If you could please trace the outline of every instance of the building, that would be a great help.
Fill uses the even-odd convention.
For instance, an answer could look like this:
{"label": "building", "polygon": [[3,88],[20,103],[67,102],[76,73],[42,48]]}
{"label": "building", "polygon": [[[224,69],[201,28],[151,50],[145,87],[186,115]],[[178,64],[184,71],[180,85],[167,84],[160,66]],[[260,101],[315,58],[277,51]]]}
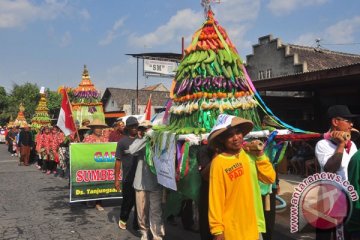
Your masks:
{"label": "building", "polygon": [[[143,114],[151,94],[152,115],[163,110],[166,103],[169,99],[170,94],[168,89],[162,84],[158,84],[153,86],[149,86],[138,90],[138,94],[135,89],[110,88],[106,88],[101,101],[103,103],[106,121],[109,125],[116,120],[114,119],[124,116],[128,115]],[[137,97],[138,99],[138,111],[136,111],[137,103]]]}
{"label": "building", "polygon": [[278,77],[316,71],[354,64],[360,62],[360,55],[338,52],[328,50],[320,48],[316,48],[291,44],[283,44],[279,38],[273,38],[271,34],[258,38],[258,44],[253,45],[253,54],[247,56],[247,70],[249,75],[253,81]]}
{"label": "building", "polygon": [[264,101],[273,112],[277,116],[285,122],[306,130],[320,132],[328,130],[328,121],[326,117],[326,111],[329,106],[336,104],[347,104],[353,113],[360,113],[360,55],[331,51],[319,48],[314,48],[290,44],[283,44],[279,38],[273,39],[271,34],[260,38],[258,44],[253,45],[253,54],[247,56],[247,68],[249,75],[253,81],[255,87],[260,93]]}
{"label": "building", "polygon": [[168,92],[170,91],[163,85],[165,84],[160,83],[158,84],[142,88],[141,90],[155,91]]}

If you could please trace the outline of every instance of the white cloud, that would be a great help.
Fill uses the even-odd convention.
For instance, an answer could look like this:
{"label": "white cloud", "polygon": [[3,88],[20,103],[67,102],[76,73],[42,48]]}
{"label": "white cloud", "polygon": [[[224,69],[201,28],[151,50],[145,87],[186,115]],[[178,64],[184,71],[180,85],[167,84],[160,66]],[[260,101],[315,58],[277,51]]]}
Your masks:
{"label": "white cloud", "polygon": [[6,28],[21,27],[27,24],[28,22],[38,20],[44,20],[53,19],[66,10],[67,4],[67,0],[45,0],[41,5],[35,5],[32,1],[28,0],[0,0],[0,28]]}
{"label": "white cloud", "polygon": [[69,45],[70,44],[72,40],[72,36],[71,36],[70,32],[65,32],[63,36],[61,37],[60,44],[61,47],[65,47]]}
{"label": "white cloud", "polygon": [[[129,42],[132,46],[144,48],[144,46],[152,48],[163,46],[165,45],[169,49],[179,48],[180,41],[181,37],[185,37],[185,43],[187,44],[191,42],[191,38],[195,32],[201,25],[204,20],[204,13],[201,11],[197,12],[190,9],[180,10],[165,23],[153,31],[143,35],[131,34],[129,38]],[[241,48],[250,47],[252,42],[245,40],[246,33],[250,28],[251,22],[257,19],[260,9],[260,0],[222,0],[221,5],[213,4],[212,7],[216,18],[223,27],[227,30],[230,37],[234,44]]]}
{"label": "white cloud", "polygon": [[295,41],[296,44],[306,45],[311,46],[315,46],[315,39],[319,38],[323,41],[320,42],[329,43],[333,43],[342,44],[350,43],[354,41],[354,36],[356,33],[360,33],[360,16],[355,16],[355,17],[347,19],[342,20],[326,28],[323,32],[317,33],[306,33],[299,36]]}
{"label": "white cloud", "polygon": [[315,47],[315,40],[317,39],[321,39],[321,35],[323,34],[319,33],[315,34],[316,33],[307,33],[300,35],[294,42],[295,44],[309,46]]}
{"label": "white cloud", "polygon": [[122,27],[124,26],[125,21],[127,17],[122,17],[122,18],[117,20],[113,25],[112,29],[108,31],[106,36],[102,39],[99,41],[99,45],[105,46],[103,45],[108,45],[114,41],[117,38],[118,34],[118,30]]}
{"label": "white cloud", "polygon": [[80,10],[79,14],[81,18],[85,20],[88,20],[92,17],[91,16],[88,10],[87,9],[84,9]]}
{"label": "white cloud", "polygon": [[[103,77],[104,83],[103,85],[99,84],[97,84],[101,87],[105,88],[111,86],[117,87],[124,88],[134,89],[135,84],[134,83],[136,80],[136,59],[132,57],[128,57],[122,62],[120,62],[112,66],[109,66],[105,73],[105,76]],[[143,78],[141,74],[139,74],[139,85],[140,87],[143,82]],[[139,71],[141,71],[140,68]]]}
{"label": "white cloud", "polygon": [[246,40],[246,33],[250,30],[252,26],[252,22],[258,18],[259,13],[261,5],[261,0],[223,0],[217,9],[217,4],[213,7],[216,14],[215,17],[219,22],[226,30],[231,40],[236,46],[241,56],[242,56],[241,52],[246,49],[250,49],[252,44],[250,40]]}
{"label": "white cloud", "polygon": [[270,0],[270,1],[267,6],[272,13],[277,16],[286,15],[297,9],[304,7],[324,4],[329,1],[327,0]]}
{"label": "white cloud", "polygon": [[227,29],[227,32],[231,40],[236,47],[239,52],[240,56],[245,56],[240,53],[243,50],[251,49],[252,43],[251,41],[247,40],[246,39],[246,34],[249,29],[250,29],[250,25],[248,24],[242,24],[237,26],[235,25]]}
{"label": "white cloud", "polygon": [[134,46],[138,47],[142,47],[146,46],[151,48],[156,46],[160,46],[168,43],[175,42],[179,42],[182,36],[188,36],[193,33],[196,29],[200,27],[203,20],[203,14],[199,12],[196,12],[190,9],[185,9],[178,11],[175,15],[170,18],[168,22],[160,26],[153,32],[148,33],[144,35],[140,36],[133,34],[129,37],[129,43]]}
{"label": "white cloud", "polygon": [[360,16],[355,16],[354,18],[348,19],[343,20],[329,27],[325,30],[325,36],[327,40],[327,42],[340,43],[350,43],[354,41],[354,34],[358,32],[360,32]]}
{"label": "white cloud", "polygon": [[214,5],[214,10],[216,14],[216,18],[221,22],[227,22],[238,23],[250,20],[255,20],[258,16],[258,15],[260,8],[260,0],[223,0],[217,9],[217,5]]}

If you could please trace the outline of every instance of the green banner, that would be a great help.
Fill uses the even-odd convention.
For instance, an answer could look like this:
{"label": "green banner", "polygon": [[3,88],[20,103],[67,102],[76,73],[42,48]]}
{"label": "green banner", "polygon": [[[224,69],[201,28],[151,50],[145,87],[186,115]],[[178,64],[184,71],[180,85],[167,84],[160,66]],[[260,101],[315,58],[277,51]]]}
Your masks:
{"label": "green banner", "polygon": [[[74,143],[70,145],[70,202],[88,201],[91,200],[107,199],[122,198],[121,190],[118,193],[114,187],[114,181],[115,177],[114,172],[116,143]],[[119,178],[121,181],[121,172]]]}

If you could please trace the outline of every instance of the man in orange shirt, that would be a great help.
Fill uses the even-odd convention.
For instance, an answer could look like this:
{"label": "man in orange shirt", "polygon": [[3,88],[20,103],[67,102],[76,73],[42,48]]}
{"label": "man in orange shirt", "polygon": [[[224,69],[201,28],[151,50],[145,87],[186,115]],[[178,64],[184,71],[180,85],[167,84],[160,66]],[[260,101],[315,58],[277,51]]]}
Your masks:
{"label": "man in orange shirt", "polygon": [[255,207],[255,201],[254,192],[252,181],[251,162],[253,158],[256,162],[258,179],[265,183],[273,183],[275,180],[275,174],[274,169],[262,150],[249,150],[247,152],[242,148],[243,144],[243,137],[252,130],[253,124],[251,121],[237,117],[224,114],[218,116],[217,122],[210,133],[208,140],[210,145],[214,148],[217,154],[212,162],[210,170],[209,207],[209,219],[210,231],[214,236],[214,240],[232,240],[236,239],[249,240],[254,240],[259,239],[259,232]]}

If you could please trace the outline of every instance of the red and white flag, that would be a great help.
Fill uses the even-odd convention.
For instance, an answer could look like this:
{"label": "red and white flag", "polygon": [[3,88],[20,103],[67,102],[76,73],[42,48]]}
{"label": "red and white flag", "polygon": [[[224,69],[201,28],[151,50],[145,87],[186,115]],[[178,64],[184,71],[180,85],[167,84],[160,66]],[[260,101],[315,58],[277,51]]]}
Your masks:
{"label": "red and white flag", "polygon": [[150,96],[144,112],[145,114],[145,120],[149,120],[150,122],[151,118],[151,104],[152,106],[151,101],[151,93]]}
{"label": "red and white flag", "polygon": [[74,132],[76,132],[76,127],[73,119],[72,114],[70,103],[65,89],[64,89],[61,91],[63,96],[62,100],[61,107],[57,123],[57,126],[61,129],[65,136],[67,136]]}

